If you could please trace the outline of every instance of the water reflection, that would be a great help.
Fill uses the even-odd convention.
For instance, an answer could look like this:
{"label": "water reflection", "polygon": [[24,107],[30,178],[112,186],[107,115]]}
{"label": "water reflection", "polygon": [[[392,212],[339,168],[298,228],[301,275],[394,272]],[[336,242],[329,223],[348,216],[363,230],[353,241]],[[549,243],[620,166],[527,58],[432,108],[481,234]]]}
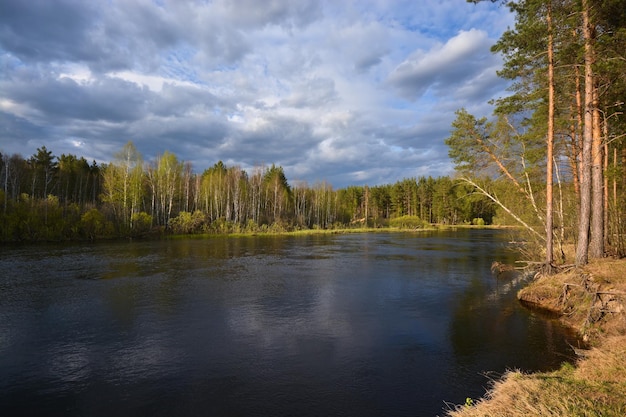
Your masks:
{"label": "water reflection", "polygon": [[537,318],[514,302],[515,284],[495,280],[490,271],[491,261],[513,262],[515,254],[506,250],[507,235],[497,231],[464,231],[453,233],[433,233],[193,239],[152,242],[103,243],[85,246],[54,246],[8,249],[0,259],[0,401],[12,415],[184,415],[434,415],[440,413],[445,401],[460,403],[468,396],[482,395],[485,371],[503,372],[506,368],[541,369],[556,366],[565,358],[567,333],[558,324]]}

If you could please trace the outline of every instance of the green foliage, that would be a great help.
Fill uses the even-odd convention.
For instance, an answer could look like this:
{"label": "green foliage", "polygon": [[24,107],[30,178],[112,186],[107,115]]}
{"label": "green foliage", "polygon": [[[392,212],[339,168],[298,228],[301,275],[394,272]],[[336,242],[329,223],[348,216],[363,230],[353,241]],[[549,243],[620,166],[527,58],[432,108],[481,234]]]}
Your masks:
{"label": "green foliage", "polygon": [[131,219],[131,237],[142,237],[149,233],[152,227],[152,216],[147,213],[143,212],[140,212],[132,214]]}
{"label": "green foliage", "polygon": [[277,223],[284,215],[290,204],[291,189],[288,183],[282,167],[278,167],[273,164],[265,173],[263,179],[263,184],[265,189],[266,203],[271,211],[271,216],[273,223]]}
{"label": "green foliage", "polygon": [[84,213],[81,217],[80,224],[82,235],[86,238],[92,241],[99,237],[104,236],[106,231],[110,228],[103,214],[97,209],[93,208]]}
{"label": "green foliage", "polygon": [[255,233],[259,231],[260,230],[258,225],[254,220],[250,219],[248,219],[245,229],[245,232],[248,233]]}
{"label": "green foliage", "polygon": [[475,172],[484,166],[484,158],[488,156],[484,151],[490,135],[491,124],[488,123],[486,118],[477,119],[463,108],[455,112],[456,118],[452,124],[452,134],[445,140],[445,144],[449,147],[449,156],[454,161],[456,169],[462,172],[470,171]]}
{"label": "green foliage", "polygon": [[58,169],[58,163],[54,160],[55,158],[51,151],[48,151],[44,145],[43,147],[37,149],[37,153],[30,158],[28,162],[31,169],[31,195],[44,199],[48,196],[52,188]]}
{"label": "green foliage", "polygon": [[203,232],[206,221],[206,217],[204,213],[198,210],[197,210],[192,213],[181,211],[178,216],[170,220],[169,225],[173,233],[178,234],[190,234]]}
{"label": "green foliage", "polygon": [[130,140],[120,152],[115,155],[116,160],[103,169],[103,189],[102,201],[111,205],[117,221],[121,229],[133,229],[132,225],[133,221],[132,216],[137,214],[144,192],[142,185],[143,181],[143,163],[142,158],[133,144]]}
{"label": "green foliage", "polygon": [[427,223],[423,222],[419,217],[406,215],[399,217],[390,219],[389,224],[392,228],[393,227],[404,229],[421,229],[427,226]]}

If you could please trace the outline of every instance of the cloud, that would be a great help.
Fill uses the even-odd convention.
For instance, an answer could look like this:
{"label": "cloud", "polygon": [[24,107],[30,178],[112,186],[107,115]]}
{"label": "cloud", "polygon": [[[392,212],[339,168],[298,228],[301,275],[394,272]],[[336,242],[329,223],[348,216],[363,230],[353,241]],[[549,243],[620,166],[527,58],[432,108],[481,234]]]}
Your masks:
{"label": "cloud", "polygon": [[199,173],[219,160],[249,169],[262,164],[280,164],[289,179],[314,182],[327,180],[336,187],[367,183],[371,185],[393,182],[410,176],[449,174],[451,166],[444,143],[457,107],[488,113],[487,100],[503,94],[506,84],[495,76],[502,62],[488,50],[510,20],[508,9],[486,2],[474,5],[454,0],[333,2],[314,0],[272,0],[261,2],[250,0],[94,0],[89,2],[74,0],[0,0],[0,152],[32,155],[43,144],[56,155],[67,152],[106,163],[130,139],[148,161],[166,150],[191,163]]}
{"label": "cloud", "polygon": [[382,59],[390,52],[390,35],[387,28],[383,26],[378,22],[358,22],[343,28],[338,28],[332,39],[333,47],[341,51],[342,54],[348,58],[348,62],[352,64],[355,70],[360,73],[368,70],[373,67],[382,63]]}
{"label": "cloud", "polygon": [[489,51],[492,42],[488,38],[486,32],[473,29],[469,31],[462,31],[456,36],[450,39],[444,44],[440,44],[428,51],[416,50],[406,60],[399,64],[389,76],[389,81],[403,96],[414,99],[424,95],[428,89],[432,89],[440,94],[450,91],[460,84],[471,80],[480,75],[485,65],[485,61],[494,62]]}
{"label": "cloud", "polygon": [[118,79],[104,77],[88,83],[78,83],[68,77],[54,78],[32,79],[22,83],[13,83],[5,87],[7,93],[13,100],[29,107],[40,114],[46,121],[59,123],[67,120],[76,119],[87,121],[95,121],[102,120],[114,123],[120,123],[140,119],[146,115],[145,105],[151,93],[135,84]]}
{"label": "cloud", "polygon": [[93,45],[88,35],[90,24],[93,20],[94,10],[89,6],[90,2],[86,2],[63,0],[55,2],[43,0],[31,1],[2,1],[0,17],[0,43],[5,50],[14,54],[24,61],[29,62],[46,62],[52,60],[90,60],[95,58]]}
{"label": "cloud", "polygon": [[321,107],[329,103],[336,98],[337,93],[336,93],[333,80],[329,79],[315,78],[294,86],[292,89],[292,94],[280,102],[287,107],[295,107],[299,108],[308,107]]}
{"label": "cloud", "polygon": [[219,10],[228,21],[239,27],[249,28],[252,27],[262,27],[266,25],[277,25],[285,27],[289,29],[302,27],[310,24],[322,15],[321,11],[320,2],[313,0],[302,0],[295,2],[291,0],[273,0],[262,2],[254,0],[220,0],[215,3],[215,8]]}

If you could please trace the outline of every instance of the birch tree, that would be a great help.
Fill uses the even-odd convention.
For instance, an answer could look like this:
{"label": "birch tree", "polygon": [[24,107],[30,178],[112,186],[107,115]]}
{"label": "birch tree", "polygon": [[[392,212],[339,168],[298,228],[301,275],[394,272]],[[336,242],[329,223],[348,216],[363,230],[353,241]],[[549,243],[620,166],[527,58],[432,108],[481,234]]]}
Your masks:
{"label": "birch tree", "polygon": [[109,203],[113,209],[120,224],[125,228],[133,229],[133,215],[138,213],[143,195],[142,181],[143,175],[143,160],[133,143],[129,141],[120,152],[116,153],[114,162],[106,166],[103,171],[103,186],[104,192],[102,197],[104,202]]}

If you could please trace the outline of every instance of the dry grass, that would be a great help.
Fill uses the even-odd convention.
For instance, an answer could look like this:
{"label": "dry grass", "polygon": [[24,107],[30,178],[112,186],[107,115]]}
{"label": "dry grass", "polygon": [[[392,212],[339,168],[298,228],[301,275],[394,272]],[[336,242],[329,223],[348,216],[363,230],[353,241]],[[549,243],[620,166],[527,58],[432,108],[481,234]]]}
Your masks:
{"label": "dry grass", "polygon": [[460,417],[505,416],[509,417],[536,416],[618,416],[622,417],[626,415],[626,336],[617,336],[606,340],[602,348],[594,348],[588,352],[588,356],[575,367],[565,364],[558,371],[547,373],[526,374],[518,372],[508,372],[501,381],[496,381],[484,399],[480,400],[473,406],[459,406],[448,413],[449,416]]}
{"label": "dry grass", "polygon": [[[517,295],[524,301],[544,308],[563,313],[563,320],[589,337],[595,347],[588,351],[575,367],[566,363],[557,372],[526,374],[514,371],[508,372],[500,381],[495,381],[486,396],[471,406],[458,406],[448,412],[449,416],[459,417],[498,416],[516,417],[529,416],[626,416],[626,315],[624,308],[626,289],[626,260],[601,260],[592,263],[582,271],[575,270],[549,277],[539,277]],[[609,293],[608,298],[603,294],[599,299],[597,293]],[[598,313],[598,306],[602,307],[602,314]]]}
{"label": "dry grass", "polygon": [[[626,388],[626,340],[626,336],[613,336],[605,339],[600,347],[592,349],[587,353],[586,360],[580,361],[576,370],[576,375],[581,378],[589,381],[602,382],[609,384],[620,384]],[[625,388],[622,392],[626,401],[626,390]]]}
{"label": "dry grass", "polygon": [[585,271],[594,276],[598,281],[616,289],[626,290],[626,260],[622,259],[604,259],[600,260],[595,260],[585,267]]}

